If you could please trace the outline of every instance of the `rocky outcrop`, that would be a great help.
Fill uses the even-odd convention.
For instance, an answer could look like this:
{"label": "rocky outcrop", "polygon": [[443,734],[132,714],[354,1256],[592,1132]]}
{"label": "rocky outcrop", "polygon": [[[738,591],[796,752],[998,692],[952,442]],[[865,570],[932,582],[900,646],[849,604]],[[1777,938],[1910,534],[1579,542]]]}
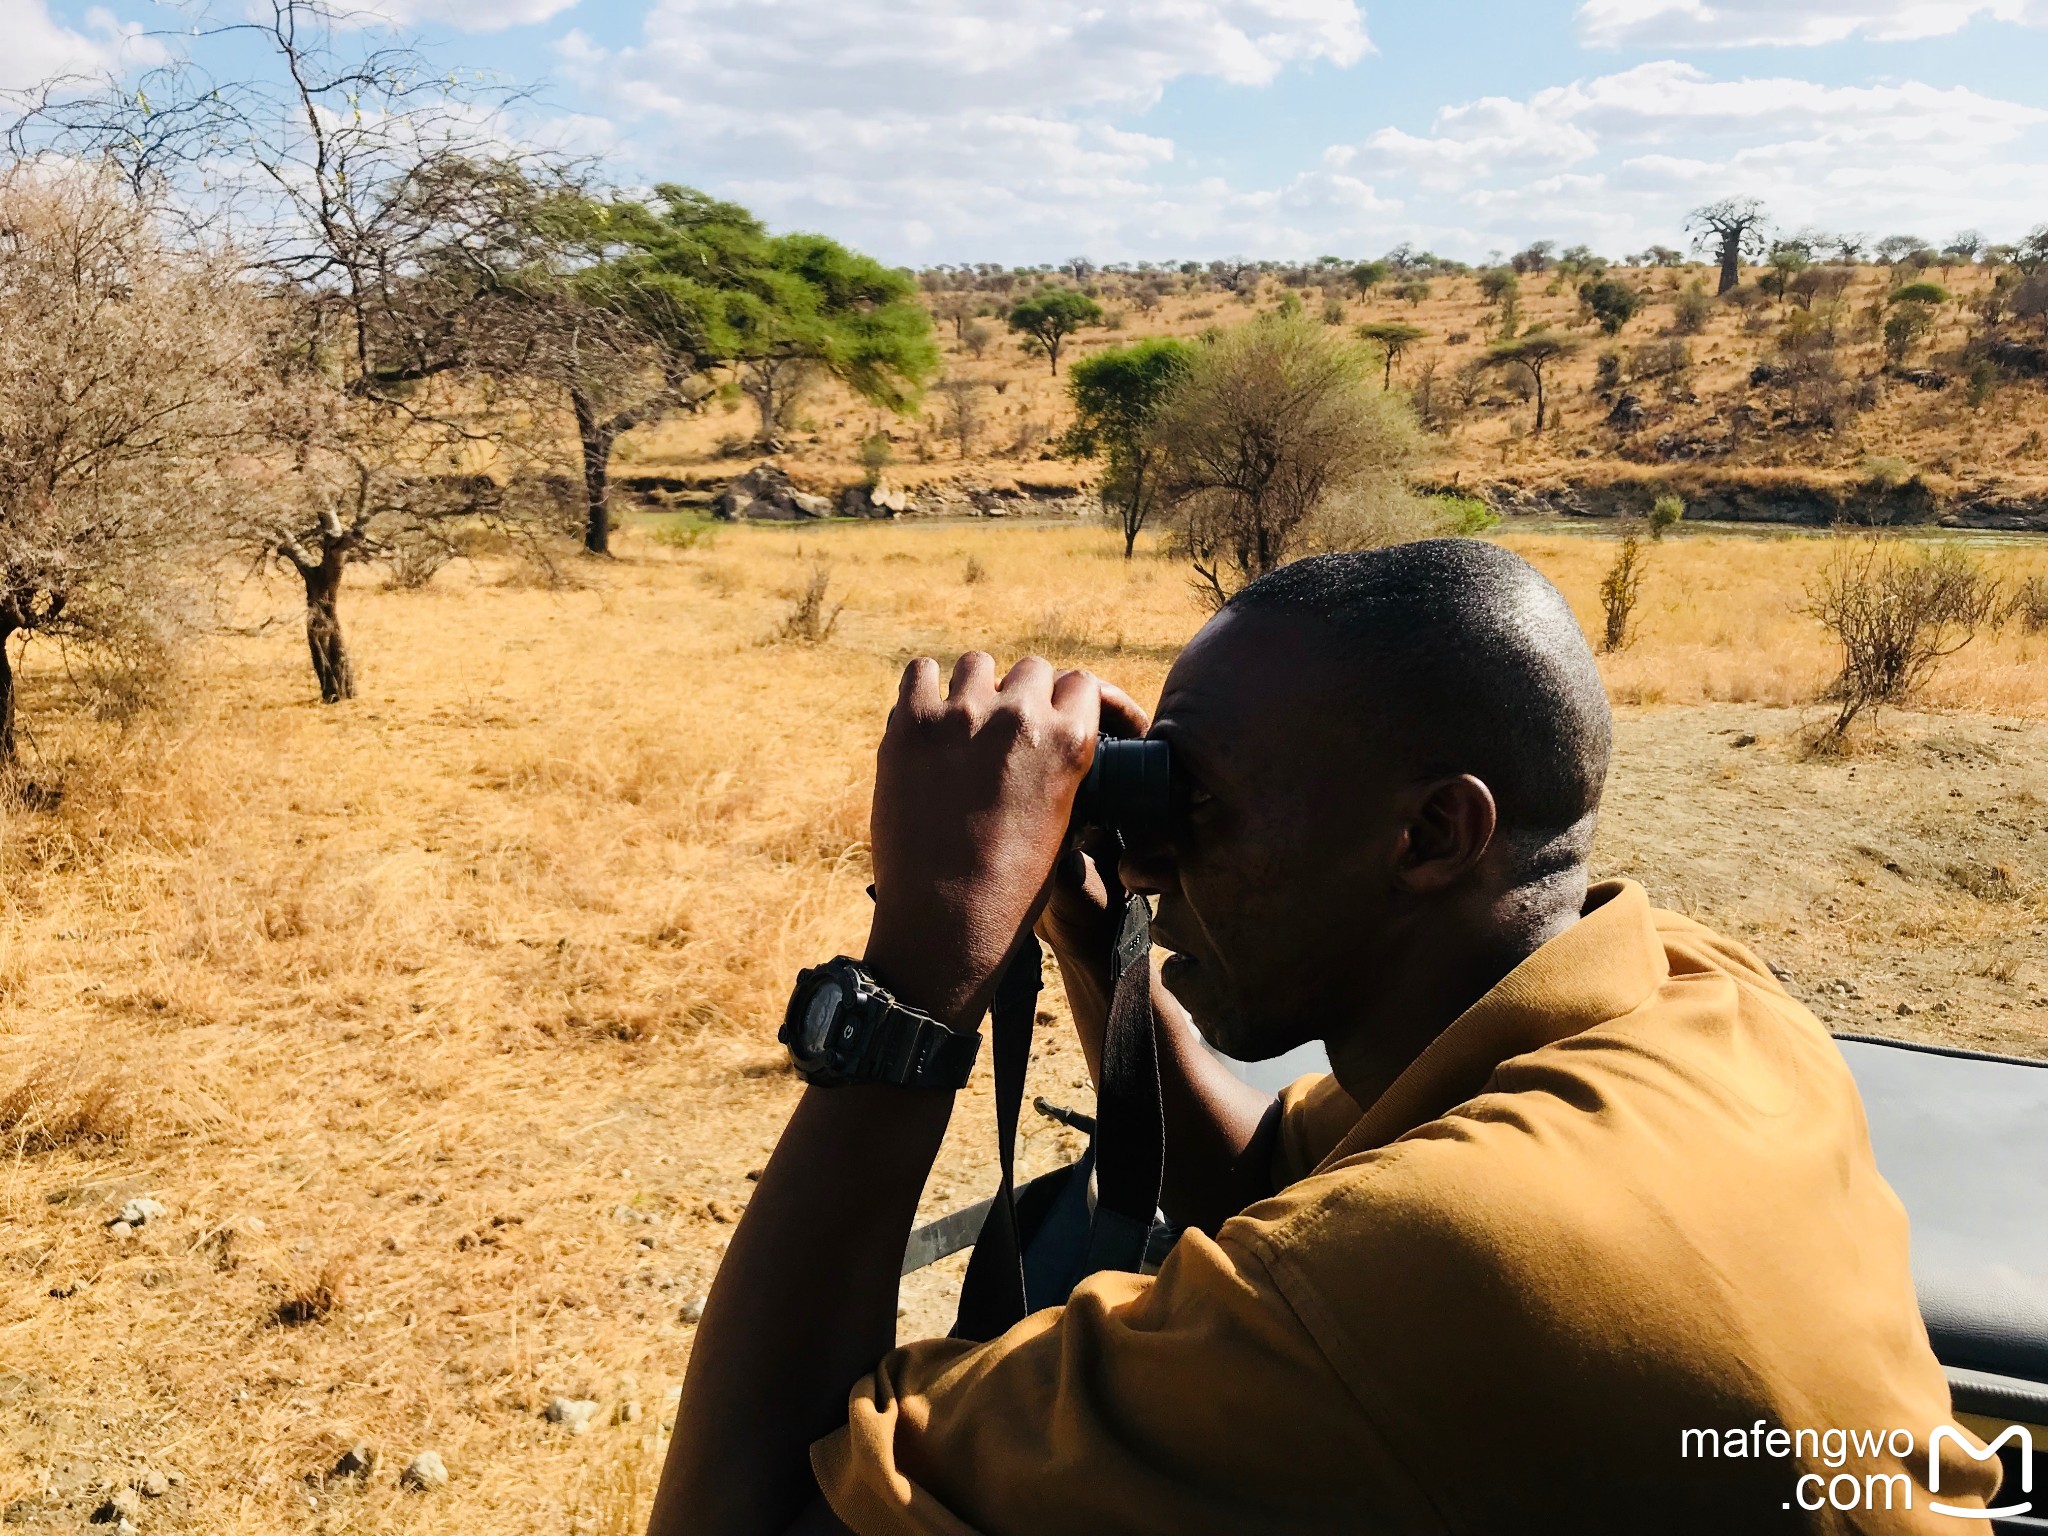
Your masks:
{"label": "rocky outcrop", "polygon": [[833,504],[826,498],[800,491],[778,464],[765,460],[735,479],[713,500],[713,516],[723,520],[791,521],[822,518],[832,515]]}
{"label": "rocky outcrop", "polygon": [[1837,523],[1862,526],[1930,525],[1987,530],[2048,532],[2048,498],[1969,492],[1941,494],[1917,477],[1903,482],[1803,480],[1779,475],[1754,477],[1692,473],[1603,478],[1599,483],[1524,485],[1510,483],[1446,488],[1466,495],[1476,492],[1503,514],[1603,519],[1645,515],[1658,496],[1675,493],[1686,501],[1686,522],[1734,522],[1826,527]]}

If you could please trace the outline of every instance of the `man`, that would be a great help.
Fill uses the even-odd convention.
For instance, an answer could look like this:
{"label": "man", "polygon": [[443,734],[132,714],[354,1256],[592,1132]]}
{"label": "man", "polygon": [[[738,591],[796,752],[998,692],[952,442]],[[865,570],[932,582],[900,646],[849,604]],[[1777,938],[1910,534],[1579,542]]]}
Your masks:
{"label": "man", "polygon": [[[953,1096],[930,1072],[806,1091],[737,1231],[700,1325],[653,1524],[656,1534],[783,1532],[1712,1532],[1956,1529],[1928,1510],[1925,1449],[1950,1406],[1914,1303],[1903,1211],[1875,1171],[1852,1078],[1825,1032],[1746,951],[1585,871],[1611,736],[1603,689],[1581,633],[1559,594],[1520,558],[1480,541],[1436,541],[1296,563],[1248,587],[1195,638],[1171,671],[1150,735],[1171,744],[1177,798],[1171,830],[1106,869],[1063,854],[1071,806],[1100,727],[1129,735],[1148,723],[1117,690],[1031,658],[998,682],[989,656],[963,656],[945,689],[931,660],[910,666],[880,750],[873,819],[876,910],[863,968],[798,999],[823,1041],[869,978],[896,994],[919,1061],[936,1061],[981,1019],[1003,961],[1034,922],[1055,950],[1092,1066],[1107,1015],[1114,880],[1157,897],[1154,941],[1169,952],[1154,1003],[1169,1138],[1164,1208],[1188,1229],[1155,1278],[1105,1272],[989,1344],[931,1340],[892,1350],[897,1265]],[[1200,1041],[1257,1060],[1320,1038],[1334,1071],[1271,1100],[1242,1086]],[[1939,1484],[1944,1503],[1981,1508],[1997,1473],[1951,1448]],[[1833,1451],[1849,1429],[1885,1436],[1860,1460]]]}

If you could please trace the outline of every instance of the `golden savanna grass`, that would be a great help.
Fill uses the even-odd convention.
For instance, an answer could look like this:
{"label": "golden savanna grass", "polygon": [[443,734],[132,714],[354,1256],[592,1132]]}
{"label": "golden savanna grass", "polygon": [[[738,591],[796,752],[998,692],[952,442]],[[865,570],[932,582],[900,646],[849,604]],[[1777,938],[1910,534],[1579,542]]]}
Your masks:
{"label": "golden savanna grass", "polygon": [[[219,638],[195,661],[174,712],[118,731],[73,700],[52,657],[32,655],[23,696],[33,778],[62,799],[0,819],[0,1503],[23,1529],[75,1530],[107,1492],[155,1470],[178,1480],[142,1508],[144,1532],[625,1532],[646,1503],[668,1390],[687,1361],[691,1315],[794,1092],[771,1035],[793,971],[861,941],[872,745],[906,658],[979,646],[1093,666],[1149,702],[1201,614],[1178,564],[1148,554],[1129,564],[1097,527],[956,525],[725,529],[685,550],[630,529],[622,558],[551,590],[490,564],[454,566],[420,594],[352,586],[344,605],[364,692],[352,706],[320,707],[293,624]],[[1624,714],[1605,863],[1644,875],[1656,893],[1768,946],[1831,1019],[2037,1049],[2048,799],[2048,638],[2004,632],[1944,664],[1933,700],[1952,715],[1889,716],[1883,742],[1838,762],[1801,761],[1792,740],[1831,659],[1802,602],[1826,542],[1687,534],[1654,547],[1637,644],[1602,663]],[[1611,538],[1513,532],[1502,537],[1557,577],[1590,629]],[[986,1082],[968,1095],[926,1199],[936,1213],[988,1189]],[[1053,988],[1034,1090],[1072,1102],[1085,1092]],[[841,616],[821,644],[776,638],[821,568]],[[954,1267],[907,1285],[905,1331],[943,1329]],[[554,1395],[600,1399],[600,1426],[574,1437],[540,1417]],[[444,1456],[450,1487],[410,1494],[397,1473],[422,1448]],[[1072,1148],[1069,1132],[1028,1126],[1027,1167]],[[367,1478],[324,1477],[358,1441],[380,1455]],[[2048,571],[2029,546],[1986,550],[2007,573]],[[145,1196],[168,1208],[124,1237],[108,1224]],[[291,612],[283,587],[251,603]]]}

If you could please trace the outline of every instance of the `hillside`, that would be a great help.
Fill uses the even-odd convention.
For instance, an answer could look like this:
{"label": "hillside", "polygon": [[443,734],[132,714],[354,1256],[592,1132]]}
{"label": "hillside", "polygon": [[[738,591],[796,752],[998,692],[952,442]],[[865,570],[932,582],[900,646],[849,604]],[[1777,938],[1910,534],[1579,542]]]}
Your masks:
{"label": "hillside", "polygon": [[[1641,310],[1611,339],[1584,314],[1573,283],[1549,273],[1523,276],[1518,297],[1520,330],[1545,325],[1582,343],[1548,384],[1552,419],[1537,437],[1527,381],[1518,369],[1482,366],[1500,320],[1476,273],[1432,279],[1427,297],[1397,298],[1386,286],[1361,299],[1345,284],[1289,288],[1268,277],[1243,296],[1212,287],[1148,297],[1127,275],[1102,275],[1093,282],[1110,320],[1069,340],[1058,377],[1001,325],[1002,294],[936,291],[948,377],[972,383],[964,454],[951,391],[935,389],[912,418],[893,418],[823,383],[800,400],[780,459],[796,478],[827,489],[860,477],[862,439],[886,433],[893,479],[913,486],[937,480],[1057,487],[1085,483],[1091,466],[1060,461],[1047,446],[1066,423],[1065,371],[1072,358],[1146,335],[1194,336],[1296,299],[1306,313],[1348,327],[1375,320],[1412,324],[1426,333],[1399,358],[1393,376],[1433,426],[1439,452],[1429,476],[1449,486],[1533,490],[1532,510],[1575,509],[1541,494],[1570,487],[1581,511],[1610,510],[1601,493],[1618,486],[1625,501],[1667,481],[1698,496],[1731,486],[1772,498],[1817,490],[1830,503],[1865,494],[1895,503],[1885,516],[1920,521],[1960,505],[1988,510],[1981,523],[2032,517],[2048,527],[2048,376],[2029,375],[2031,348],[1990,363],[1971,347],[1985,333],[1980,307],[1994,280],[1984,268],[1929,269],[1953,297],[1936,307],[1932,332],[1888,366],[1882,327],[1894,273],[1881,265],[1850,268],[1839,296],[1770,297],[1754,272],[1727,298],[1709,299],[1697,331],[1683,333],[1679,309],[1695,283],[1710,296],[1715,273],[1702,266],[1613,270],[1642,296]],[[754,407],[730,390],[702,411],[631,435],[620,448],[618,473],[719,480],[756,459]],[[988,333],[980,357],[962,336],[978,324]]]}

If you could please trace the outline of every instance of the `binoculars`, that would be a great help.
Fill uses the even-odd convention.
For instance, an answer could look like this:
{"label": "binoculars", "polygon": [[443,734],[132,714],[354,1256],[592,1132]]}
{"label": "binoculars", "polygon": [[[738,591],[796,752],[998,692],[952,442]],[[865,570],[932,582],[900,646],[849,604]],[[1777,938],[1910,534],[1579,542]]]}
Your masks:
{"label": "binoculars", "polygon": [[1170,815],[1171,752],[1167,742],[1124,739],[1101,735],[1089,770],[1076,796],[1073,817],[1075,827],[1091,826],[1126,834],[1160,835],[1166,831]]}

